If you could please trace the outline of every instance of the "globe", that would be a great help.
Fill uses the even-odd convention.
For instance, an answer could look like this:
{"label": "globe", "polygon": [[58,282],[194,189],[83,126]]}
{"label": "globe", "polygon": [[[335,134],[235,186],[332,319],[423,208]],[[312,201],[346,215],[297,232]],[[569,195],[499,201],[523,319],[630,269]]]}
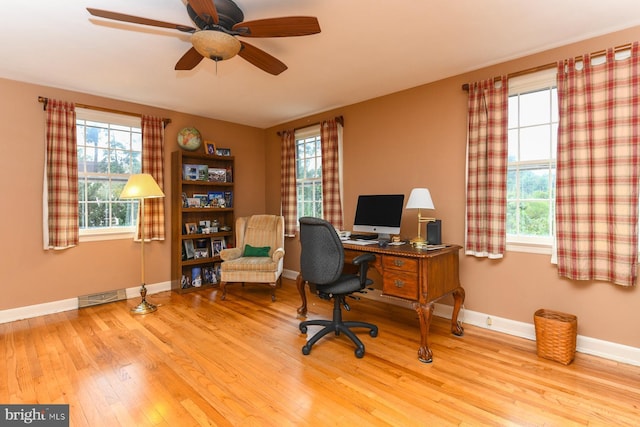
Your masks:
{"label": "globe", "polygon": [[177,138],[177,142],[180,148],[184,149],[188,151],[194,151],[198,149],[202,144],[202,138],[200,132],[196,128],[190,127],[185,127],[178,132]]}

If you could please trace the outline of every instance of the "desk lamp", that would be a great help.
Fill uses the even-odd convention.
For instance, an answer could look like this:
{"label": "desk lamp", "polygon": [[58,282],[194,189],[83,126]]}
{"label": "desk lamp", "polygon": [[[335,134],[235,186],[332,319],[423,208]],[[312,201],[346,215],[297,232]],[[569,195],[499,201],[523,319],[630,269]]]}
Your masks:
{"label": "desk lamp", "polygon": [[120,196],[121,199],[140,199],[140,221],[139,225],[141,232],[141,281],[142,281],[140,293],[142,299],[139,305],[136,306],[131,309],[132,314],[145,314],[153,312],[157,310],[158,307],[146,301],[145,273],[144,252],[145,235],[144,218],[144,205],[145,199],[152,198],[160,198],[165,196],[155,180],[150,174],[144,173],[131,175]]}
{"label": "desk lamp", "polygon": [[410,242],[414,247],[419,249],[427,246],[426,236],[427,232],[425,229],[425,238],[421,237],[421,224],[435,221],[435,218],[430,218],[422,217],[421,213],[421,209],[435,209],[428,189],[424,188],[414,188],[411,192],[409,199],[406,206],[406,209],[418,209],[418,233],[417,237],[413,238]]}

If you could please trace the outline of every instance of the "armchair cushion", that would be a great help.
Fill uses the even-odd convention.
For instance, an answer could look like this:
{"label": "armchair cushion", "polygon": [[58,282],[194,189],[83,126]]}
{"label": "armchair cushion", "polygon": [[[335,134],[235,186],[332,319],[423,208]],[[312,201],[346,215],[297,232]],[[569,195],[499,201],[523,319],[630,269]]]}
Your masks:
{"label": "armchair cushion", "polygon": [[246,244],[244,250],[243,257],[269,257],[270,246],[256,247]]}

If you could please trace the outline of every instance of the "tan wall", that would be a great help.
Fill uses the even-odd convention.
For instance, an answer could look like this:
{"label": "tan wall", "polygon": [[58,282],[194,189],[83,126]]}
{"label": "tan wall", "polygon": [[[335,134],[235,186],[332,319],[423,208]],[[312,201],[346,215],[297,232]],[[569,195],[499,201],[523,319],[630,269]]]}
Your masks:
{"label": "tan wall", "polygon": [[[37,102],[37,97],[41,96],[136,113],[160,116],[172,119],[165,132],[166,171],[164,187],[165,192],[166,232],[170,234],[170,152],[177,150],[176,133],[185,126],[194,126],[199,129],[205,139],[214,140],[219,146],[231,148],[236,161],[234,202],[237,216],[263,212],[265,205],[265,154],[264,131],[260,129],[188,115],[156,108],[96,97],[78,93],[0,79],[0,191],[2,203],[0,226],[0,310],[71,298],[82,295],[136,286],[140,285],[140,245],[128,239],[122,240],[81,243],[78,247],[61,251],[45,251],[42,247],[42,190],[44,151],[44,120],[43,105]],[[145,244],[147,284],[170,281],[170,237],[167,233],[167,241]]]}
{"label": "tan wall", "polygon": [[[278,179],[279,162],[274,153],[279,152],[280,144],[276,131],[302,126],[336,115],[343,115],[345,121],[344,136],[344,211],[346,228],[351,226],[358,194],[401,192],[408,196],[413,187],[429,187],[436,207],[435,215],[443,221],[443,239],[447,242],[464,244],[466,117],[466,93],[461,90],[462,84],[551,63],[561,59],[628,43],[640,39],[640,27],[520,59],[412,89],[288,123],[267,130],[269,164],[266,175],[274,180]],[[572,313],[578,316],[579,334],[640,348],[640,336],[635,325],[640,324],[640,291],[638,287],[627,289],[607,283],[577,282],[559,278],[547,255],[508,252],[502,260],[479,259],[461,254],[461,280],[467,294],[465,305],[468,309],[514,320],[532,323],[533,314],[537,308],[548,308]],[[299,241],[287,238],[285,268],[297,271],[299,267]],[[406,210],[402,224],[402,235],[411,237],[416,234],[416,214]],[[267,196],[268,204],[279,198],[279,189],[269,186]]]}

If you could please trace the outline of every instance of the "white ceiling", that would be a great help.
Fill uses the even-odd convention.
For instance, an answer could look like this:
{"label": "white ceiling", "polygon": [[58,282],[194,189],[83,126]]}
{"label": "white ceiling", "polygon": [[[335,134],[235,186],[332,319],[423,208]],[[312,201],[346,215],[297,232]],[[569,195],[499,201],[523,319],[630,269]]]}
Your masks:
{"label": "white ceiling", "polygon": [[278,76],[267,74],[239,57],[217,63],[205,59],[191,71],[174,71],[175,62],[191,47],[188,34],[174,30],[122,23],[91,17],[86,6],[192,26],[182,0],[22,0],[4,4],[0,19],[0,77],[89,93],[262,128],[270,127],[290,120],[391,93],[547,49],[640,24],[640,2],[634,0],[235,0],[248,20],[294,15],[317,16],[322,33],[305,37],[246,39],[282,61],[290,68]]}

